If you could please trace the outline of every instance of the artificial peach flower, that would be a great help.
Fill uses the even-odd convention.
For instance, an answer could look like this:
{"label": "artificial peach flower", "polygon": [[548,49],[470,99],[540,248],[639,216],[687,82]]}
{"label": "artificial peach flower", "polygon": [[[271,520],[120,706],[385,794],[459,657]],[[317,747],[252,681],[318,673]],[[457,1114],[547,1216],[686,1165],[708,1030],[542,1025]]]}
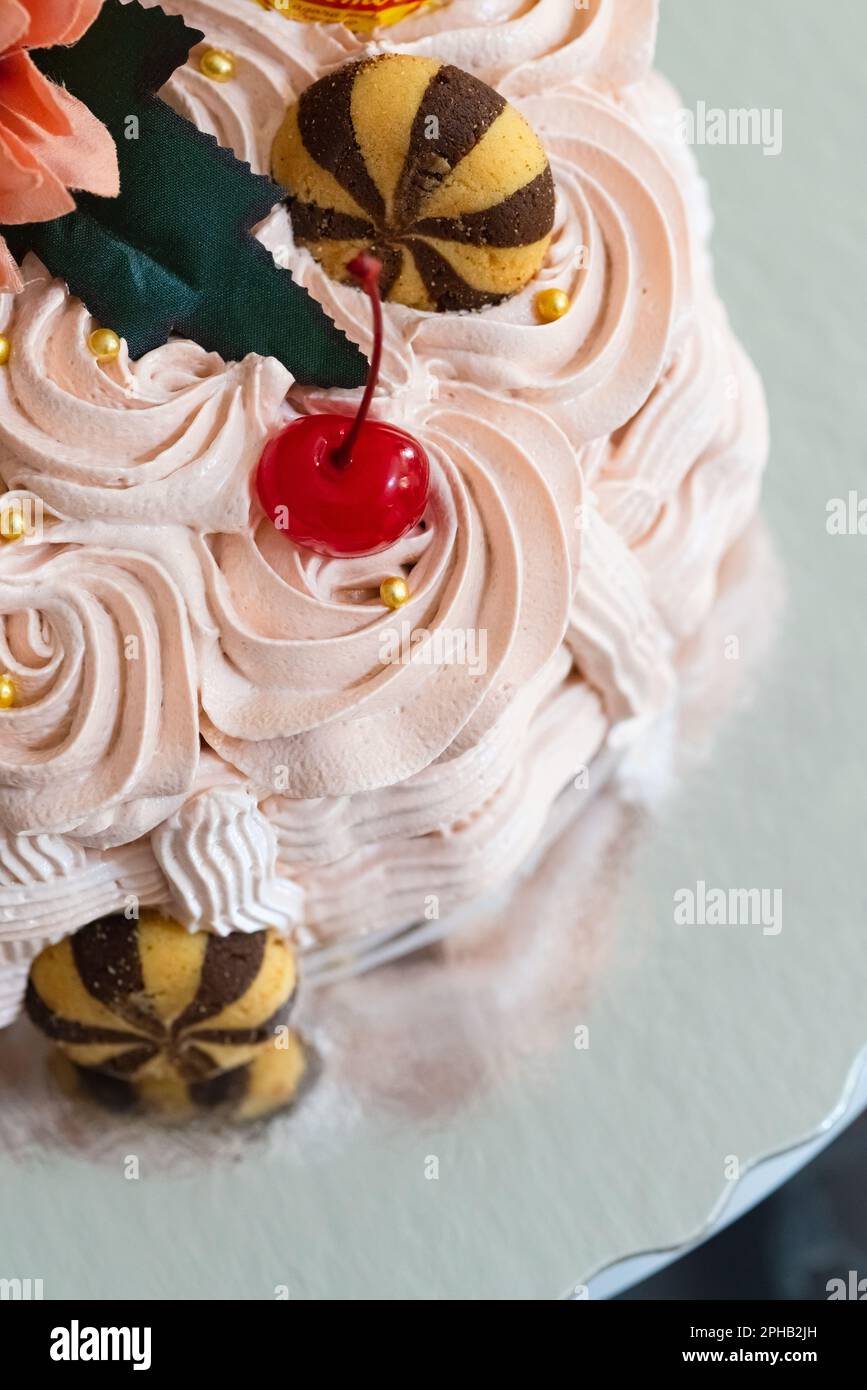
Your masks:
{"label": "artificial peach flower", "polygon": [[[116,196],[120,188],[116,151],[111,135],[80,101],[42,75],[25,50],[75,43],[96,19],[103,0],[0,0],[0,224],[14,225],[54,219],[71,211],[75,205],[68,188],[82,189],[101,196]],[[17,265],[0,236],[0,290],[20,290],[21,281]]]}

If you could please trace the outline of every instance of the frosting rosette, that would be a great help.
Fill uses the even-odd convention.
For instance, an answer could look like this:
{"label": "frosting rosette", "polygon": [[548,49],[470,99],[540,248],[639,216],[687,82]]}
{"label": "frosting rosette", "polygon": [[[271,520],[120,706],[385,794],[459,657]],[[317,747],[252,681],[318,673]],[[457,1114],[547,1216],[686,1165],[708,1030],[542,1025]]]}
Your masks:
{"label": "frosting rosette", "polygon": [[[485,393],[466,386],[443,392],[414,428],[431,458],[432,480],[429,507],[418,530],[384,554],[360,560],[327,560],[293,548],[267,521],[246,535],[210,537],[200,543],[208,597],[218,639],[204,646],[201,675],[204,736],[217,751],[261,786],[302,798],[344,795],[402,781],[450,749],[453,755],[482,738],[518,692],[557,652],[565,632],[579,542],[575,519],[581,500],[581,480],[572,449],[556,425],[531,408],[515,404],[506,415]],[[412,593],[398,614],[383,610],[378,590],[383,577],[403,573]]]}
{"label": "frosting rosette", "polygon": [[676,698],[675,662],[681,644],[698,630],[716,600],[721,565],[757,506],[768,445],[768,425],[761,384],[751,363],[733,338],[721,305],[705,290],[699,314],[692,316],[671,348],[665,372],[646,404],[622,430],[584,449],[581,457],[592,502],[586,510],[582,568],[566,637],[578,665],[602,696],[612,722],[657,718]]}
{"label": "frosting rosette", "polygon": [[279,6],[251,8],[251,0],[167,0],[161,8],[178,13],[207,35],[207,44],[222,44],[240,59],[229,93],[208,79],[193,62],[174,74],[163,95],[178,109],[260,171],[267,172],[272,141],[287,106],[314,80],[341,64],[382,50],[432,57],[470,71],[514,101],[580,81],[603,90],[640,80],[651,67],[657,20],[657,0],[587,0],[586,5],[563,0],[452,0],[372,36],[357,34],[339,24],[321,25],[295,22],[279,12]]}
{"label": "frosting rosette", "polygon": [[236,931],[257,932],[270,925],[284,930],[303,917],[302,896],[297,886],[277,874],[277,837],[274,829],[258,809],[253,795],[242,787],[208,789],[190,798],[183,806],[154,830],[151,839],[154,855],[165,876],[171,894],[173,918],[192,930],[209,929],[223,935]]}
{"label": "frosting rosette", "polygon": [[15,351],[0,377],[0,476],[9,489],[31,489],[59,514],[89,521],[104,518],[158,523],[166,520],[226,532],[246,527],[249,513],[249,476],[270,433],[279,425],[281,406],[293,378],[275,359],[252,356],[232,365],[190,341],[175,340],[131,363],[124,344],[118,359],[100,364],[86,346],[94,324],[82,303],[69,295],[63,283],[52,279],[34,256],[24,266],[25,287],[15,299],[5,331],[14,337]]}
{"label": "frosting rosette", "polygon": [[753,366],[731,333],[724,310],[714,296],[704,294],[701,313],[694,318],[672,349],[666,372],[649,401],[624,430],[602,443],[596,458],[585,458],[601,514],[612,533],[609,556],[626,549],[638,565],[643,589],[660,628],[674,643],[694,633],[714,602],[720,566],[758,504],[762,475],[768,451],[768,420],[761,383]]}
{"label": "frosting rosette", "polygon": [[639,81],[648,71],[652,60],[657,26],[658,0],[567,0],[484,0],[451,0],[448,5],[405,22],[393,36],[398,50],[432,55],[468,68],[512,99],[546,91],[580,79],[606,87]]}
{"label": "frosting rosette", "polygon": [[190,787],[198,763],[199,745],[195,666],[186,608],[174,581],[156,561],[143,554],[99,547],[9,546],[0,556],[0,668],[13,676],[16,702],[0,719],[0,823],[15,833],[77,830],[80,839],[130,839],[155,825]]}
{"label": "frosting rosette", "polygon": [[[671,335],[691,296],[691,265],[686,213],[677,183],[659,153],[639,128],[616,108],[587,92],[536,97],[520,106],[547,148],[557,192],[556,222],[546,262],[535,282],[511,300],[480,315],[424,316],[414,324],[400,322],[414,353],[426,361],[435,377],[469,379],[500,396],[535,404],[557,421],[576,447],[623,426],[645,402],[663,368]],[[550,286],[563,290],[570,296],[570,310],[554,323],[539,323],[534,308],[536,293]]]}
{"label": "frosting rosette", "polygon": [[[584,11],[563,0],[540,0],[529,6],[501,0],[480,20],[478,5],[459,0],[403,23],[386,42],[370,44],[336,25],[311,26],[267,15],[252,20],[244,5],[184,4],[186,15],[244,60],[232,85],[211,84],[190,65],[173,77],[163,95],[259,169],[268,170],[272,140],[289,104],[309,85],[342,62],[385,50],[449,60],[493,85],[517,105],[541,139],[550,161],[557,195],[554,232],[542,272],[524,291],[482,313],[437,315],[387,304],[383,380],[390,391],[424,399],[438,380],[470,381],[502,396],[536,404],[553,417],[577,447],[624,425],[646,400],[663,368],[671,331],[691,301],[692,265],[683,192],[662,152],[624,105],[613,99],[610,83],[641,77],[652,53],[656,6],[649,0],[601,0]],[[287,212],[279,208],[260,228],[261,240],[367,354],[372,345],[365,302],[355,289],[334,282],[306,250],[295,245]],[[555,323],[539,323],[534,304],[537,291],[551,286],[570,294],[570,311]]]}

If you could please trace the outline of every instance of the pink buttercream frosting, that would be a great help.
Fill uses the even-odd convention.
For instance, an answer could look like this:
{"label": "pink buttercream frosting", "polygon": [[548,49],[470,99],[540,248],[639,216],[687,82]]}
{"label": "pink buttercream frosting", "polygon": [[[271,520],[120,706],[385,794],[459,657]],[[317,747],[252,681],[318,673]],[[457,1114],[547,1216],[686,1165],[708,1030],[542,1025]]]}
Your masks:
{"label": "pink buttercream frosting", "polygon": [[169,522],[223,532],[246,529],[249,511],[249,475],[276,420],[292,378],[275,359],[251,357],[230,366],[193,343],[180,341],[131,363],[124,344],[119,357],[95,370],[92,354],[83,348],[90,322],[85,307],[30,260],[25,271],[25,287],[14,301],[15,351],[0,380],[0,473],[7,488],[32,490],[54,511],[83,521],[105,519],[157,524]]}
{"label": "pink buttercream frosting", "polygon": [[[0,379],[0,482],[12,497],[44,506],[41,536],[0,548],[0,669],[12,674],[20,698],[0,716],[0,977],[0,1020],[14,1015],[29,960],[41,944],[131,903],[160,905],[191,928],[255,930],[270,921],[311,947],[411,925],[434,898],[441,913],[501,882],[537,841],[558,791],[588,767],[606,740],[623,746],[670,713],[678,698],[678,654],[714,605],[722,562],[755,511],[767,444],[764,404],[756,374],[733,338],[709,276],[705,195],[690,155],[673,139],[673,93],[651,70],[656,0],[534,0],[453,0],[364,42],[341,26],[296,24],[247,0],[165,2],[239,60],[232,83],[213,84],[190,62],[163,93],[177,108],[261,170],[286,106],[309,83],[348,59],[383,49],[438,56],[489,80],[524,111],[548,148],[557,188],[556,229],[541,277],[521,295],[478,315],[426,314],[387,304],[383,382],[373,412],[414,432],[432,458],[432,497],[421,526],[385,555],[332,561],[295,549],[262,516],[249,482],[264,442],[299,410],[351,410],[356,395],[299,390],[280,363],[251,356],[234,365],[178,339],[139,360],[97,364],[86,345],[90,316],[33,258],[24,264],[24,291],[0,299],[0,326],[15,346]],[[294,245],[286,211],[278,207],[259,231],[262,240],[365,351],[371,346],[366,303]],[[537,323],[532,298],[545,285],[568,290],[572,308],[554,325]],[[397,572],[410,578],[411,601],[397,614],[382,607],[379,582]]]}

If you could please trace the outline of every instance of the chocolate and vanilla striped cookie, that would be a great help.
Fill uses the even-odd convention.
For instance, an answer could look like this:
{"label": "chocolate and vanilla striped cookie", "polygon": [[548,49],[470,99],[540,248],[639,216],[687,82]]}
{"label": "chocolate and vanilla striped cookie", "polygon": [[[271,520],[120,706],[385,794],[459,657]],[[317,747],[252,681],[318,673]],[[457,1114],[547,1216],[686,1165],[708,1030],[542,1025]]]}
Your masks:
{"label": "chocolate and vanilla striped cookie", "polygon": [[273,174],[284,185],[296,242],[307,247],[333,278],[348,282],[346,263],[362,250],[372,251],[383,263],[382,290],[387,298],[421,310],[451,311],[474,310],[503,301],[524,287],[541,268],[554,224],[555,196],[551,170],[543,147],[523,116],[491,87],[456,67],[421,57],[387,54],[345,65],[313,84],[288,111],[273,145]]}
{"label": "chocolate and vanilla striped cookie", "polygon": [[191,932],[154,912],[143,912],[138,922],[119,916],[103,918],[41,952],[32,965],[26,1000],[28,1016],[76,1066],[143,1086],[154,1085],[179,1089],[210,1083],[260,1058],[264,1044],[272,1044],[288,1014],[297,982],[292,947],[274,930],[220,936],[205,932]]}
{"label": "chocolate and vanilla striped cookie", "polygon": [[169,1076],[145,1076],[136,1081],[77,1066],[61,1053],[56,1053],[54,1071],[64,1090],[96,1102],[101,1108],[117,1113],[136,1111],[173,1121],[213,1115],[239,1123],[263,1119],[295,1103],[316,1075],[316,1065],[309,1066],[310,1051],[296,1030],[284,1028],[268,1041],[259,1045],[251,1058],[242,1065],[203,1080],[186,1079],[176,1074]]}

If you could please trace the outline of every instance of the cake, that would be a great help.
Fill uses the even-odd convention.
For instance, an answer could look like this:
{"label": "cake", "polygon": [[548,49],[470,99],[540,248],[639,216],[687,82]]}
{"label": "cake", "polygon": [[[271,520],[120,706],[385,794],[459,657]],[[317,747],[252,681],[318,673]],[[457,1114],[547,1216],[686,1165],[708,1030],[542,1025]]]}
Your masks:
{"label": "cake", "polygon": [[[0,798],[0,1023],[18,1016],[39,954],[107,917],[125,934],[143,910],[196,934],[277,933],[308,963],[327,953],[360,959],[371,945],[493,891],[530,855],[564,786],[592,784],[597,754],[627,749],[678,706],[678,653],[701,629],[713,605],[722,564],[755,515],[768,440],[761,384],[730,328],[711,279],[706,194],[691,154],[677,139],[677,95],[652,69],[657,0],[489,0],[482,23],[474,0],[411,7],[388,27],[309,22],[304,9],[340,12],[340,4],[267,9],[253,0],[167,0],[163,5],[205,36],[160,92],[169,106],[260,174],[274,174],[285,194],[256,230],[260,242],[366,358],[373,348],[369,303],[345,269],[349,256],[372,251],[383,262],[384,348],[370,419],[409,433],[430,463],[425,511],[392,545],[363,555],[323,554],[282,534],[257,497],[255,471],[269,443],[305,416],[352,416],[361,392],[299,383],[277,357],[250,352],[231,362],[181,334],[135,358],[36,255],[22,258],[18,291],[0,296],[0,487]],[[321,137],[313,176],[301,116],[320,94],[350,144],[389,213],[342,236],[347,170]],[[423,155],[410,151],[414,118],[433,83],[447,91],[425,110],[466,128]],[[526,220],[491,213],[532,185]],[[21,535],[15,517],[38,509],[39,535]],[[453,177],[471,147],[484,153],[467,177]],[[412,212],[390,217],[412,184]],[[390,133],[380,160],[376,121]]]}

